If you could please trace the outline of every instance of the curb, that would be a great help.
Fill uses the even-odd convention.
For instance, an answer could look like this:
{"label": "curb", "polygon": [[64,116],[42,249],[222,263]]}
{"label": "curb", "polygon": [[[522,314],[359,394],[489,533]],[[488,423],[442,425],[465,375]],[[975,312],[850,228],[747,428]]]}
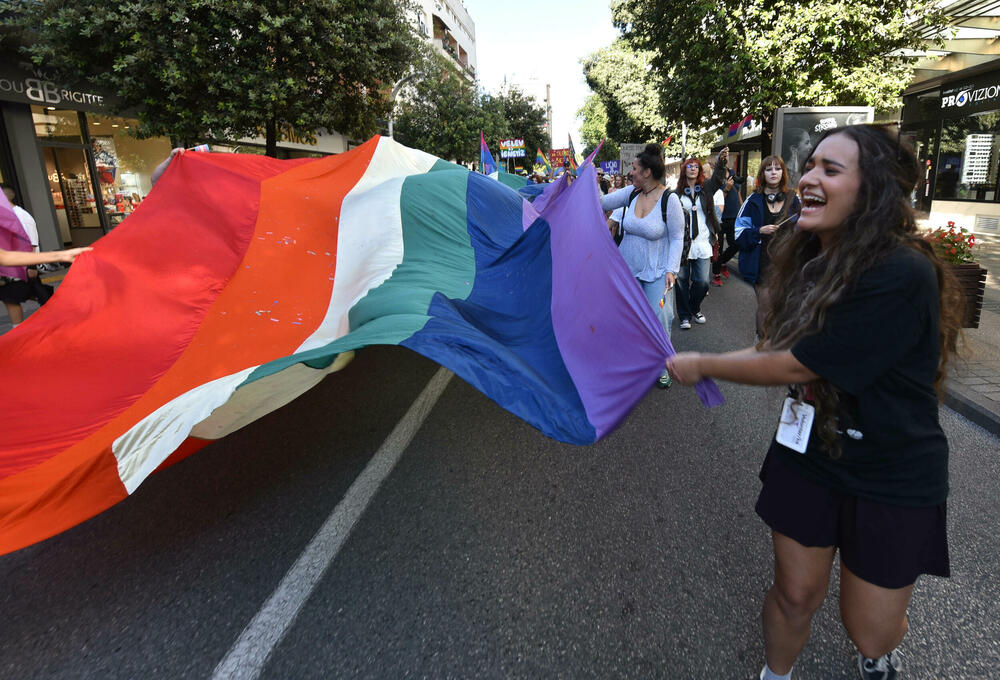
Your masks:
{"label": "curb", "polygon": [[978,394],[964,386],[948,378],[946,384],[944,404],[959,414],[995,435],[1000,436],[1000,414],[980,403]]}

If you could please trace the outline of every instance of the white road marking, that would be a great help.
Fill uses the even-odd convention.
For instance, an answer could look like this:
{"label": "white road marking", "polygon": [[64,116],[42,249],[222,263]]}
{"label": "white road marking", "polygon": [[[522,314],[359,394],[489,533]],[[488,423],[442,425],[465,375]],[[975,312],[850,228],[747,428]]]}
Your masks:
{"label": "white road marking", "polygon": [[389,475],[454,374],[443,366],[437,372],[392,431],[269,598],[213,672],[213,680],[229,679],[252,680],[258,678],[272,652],[287,631],[328,567],[333,561],[385,478]]}

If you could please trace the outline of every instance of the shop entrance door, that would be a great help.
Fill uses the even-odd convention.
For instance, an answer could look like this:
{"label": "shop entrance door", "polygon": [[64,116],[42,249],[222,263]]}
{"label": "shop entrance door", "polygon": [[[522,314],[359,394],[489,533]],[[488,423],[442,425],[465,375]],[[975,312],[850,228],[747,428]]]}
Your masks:
{"label": "shop entrance door", "polygon": [[61,237],[64,244],[76,247],[91,245],[106,232],[101,220],[94,188],[94,183],[88,166],[85,148],[49,147],[43,146],[47,177]]}
{"label": "shop entrance door", "polygon": [[934,191],[936,149],[938,138],[938,130],[937,125],[908,130],[904,130],[902,134],[909,139],[914,148],[920,169],[920,176],[912,196],[911,205],[915,210],[926,213],[930,212],[932,199]]}
{"label": "shop entrance door", "polygon": [[90,245],[109,231],[109,221],[105,211],[96,175],[97,170],[89,143],[86,121],[83,113],[70,110],[33,106],[32,112],[36,135],[42,149],[51,196],[61,240],[65,246],[77,247]]}

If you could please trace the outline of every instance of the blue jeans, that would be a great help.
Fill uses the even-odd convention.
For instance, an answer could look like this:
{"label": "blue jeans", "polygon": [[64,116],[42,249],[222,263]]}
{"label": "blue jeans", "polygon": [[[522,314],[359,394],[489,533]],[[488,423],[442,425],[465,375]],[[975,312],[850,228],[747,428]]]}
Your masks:
{"label": "blue jeans", "polygon": [[[671,326],[674,319],[674,303],[673,296],[668,294],[664,297],[665,283],[665,275],[655,281],[649,282],[637,279],[644,292],[658,319],[665,329],[668,339],[670,338]],[[662,308],[658,305],[661,299],[666,299]]]}
{"label": "blue jeans", "polygon": [[711,268],[711,258],[701,258],[688,261],[681,266],[675,287],[676,297],[677,314],[680,319],[689,321],[700,312],[700,306],[708,290],[709,275]]}

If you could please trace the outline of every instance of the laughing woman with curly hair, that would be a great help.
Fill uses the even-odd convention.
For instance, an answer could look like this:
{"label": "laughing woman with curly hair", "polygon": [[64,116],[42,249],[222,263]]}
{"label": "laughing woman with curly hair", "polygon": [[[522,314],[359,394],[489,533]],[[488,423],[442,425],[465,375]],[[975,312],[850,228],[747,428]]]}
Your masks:
{"label": "laughing woman with curly hair", "polygon": [[755,510],[773,531],[774,581],[763,604],[766,679],[790,677],[792,666],[808,639],[811,619],[825,597],[835,553],[840,550],[840,608],[842,620],[857,650],[861,678],[895,678],[900,667],[898,647],[907,630],[906,610],[919,575],[949,576],[945,504],[948,492],[948,443],[938,421],[938,397],[959,332],[961,307],[956,281],[918,234],[908,197],[919,176],[913,152],[885,127],[853,126],[830,131],[812,151],[799,184],[803,208],[797,226],[774,246],[768,275],[773,297],[760,345],[742,351],[718,355],[680,354],[667,364],[675,379],[686,385],[708,377],[755,385],[790,385],[790,393],[760,474],[763,485]]}

